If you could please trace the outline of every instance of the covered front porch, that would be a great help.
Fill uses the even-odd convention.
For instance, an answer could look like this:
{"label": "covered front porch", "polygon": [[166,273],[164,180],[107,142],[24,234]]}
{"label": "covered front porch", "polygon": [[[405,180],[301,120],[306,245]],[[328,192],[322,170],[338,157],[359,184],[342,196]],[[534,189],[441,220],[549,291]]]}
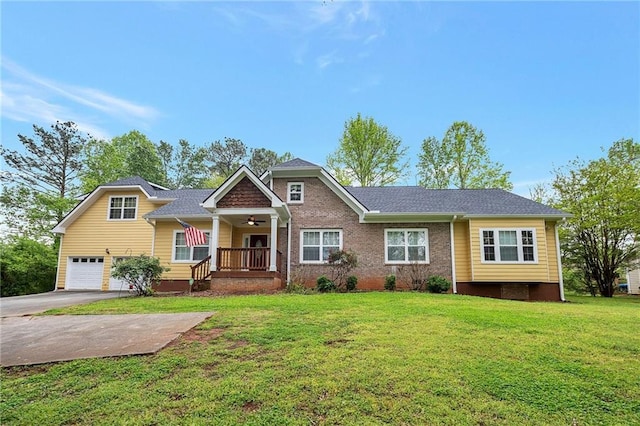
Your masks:
{"label": "covered front porch", "polygon": [[[243,166],[209,197],[200,205],[211,213],[212,226],[210,234],[210,248],[209,257],[192,267],[192,279],[197,282],[209,281],[212,290],[218,290],[226,292],[255,292],[275,290],[281,288],[283,272],[283,254],[277,248],[286,246],[286,233],[279,233],[286,230],[291,217],[288,207],[270,188],[248,169]],[[279,241],[279,234],[285,237],[284,241]]]}

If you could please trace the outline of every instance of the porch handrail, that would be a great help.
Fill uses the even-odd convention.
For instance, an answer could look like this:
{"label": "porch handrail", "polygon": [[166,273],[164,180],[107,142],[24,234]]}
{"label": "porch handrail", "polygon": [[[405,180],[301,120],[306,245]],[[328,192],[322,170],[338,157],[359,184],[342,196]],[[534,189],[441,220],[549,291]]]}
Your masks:
{"label": "porch handrail", "polygon": [[210,267],[211,255],[210,255],[205,258],[195,265],[191,266],[191,278],[196,282],[203,281],[210,277],[211,273]]}

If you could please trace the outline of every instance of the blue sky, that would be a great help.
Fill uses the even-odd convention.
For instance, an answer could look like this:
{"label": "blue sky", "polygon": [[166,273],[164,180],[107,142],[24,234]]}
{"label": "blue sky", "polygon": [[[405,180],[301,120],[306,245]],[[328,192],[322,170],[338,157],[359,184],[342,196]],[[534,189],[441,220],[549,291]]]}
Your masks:
{"label": "blue sky", "polygon": [[18,150],[17,133],[32,135],[32,123],[48,126],[56,120],[71,120],[94,136],[108,138],[138,129],[154,141],[176,142],[182,138],[199,145],[227,137],[239,138],[251,147],[265,147],[281,153],[286,151],[323,166],[327,155],[336,149],[345,121],[359,112],[386,126],[409,147],[410,161],[415,166],[422,141],[429,136],[441,137],[452,122],[464,119],[485,132],[492,159],[503,163],[510,172],[517,193],[528,195],[531,184],[552,179],[552,170],[578,156],[587,160],[603,155],[600,149],[625,136],[640,140],[640,2],[437,2],[322,1],[270,2],[1,2],[2,145]]}

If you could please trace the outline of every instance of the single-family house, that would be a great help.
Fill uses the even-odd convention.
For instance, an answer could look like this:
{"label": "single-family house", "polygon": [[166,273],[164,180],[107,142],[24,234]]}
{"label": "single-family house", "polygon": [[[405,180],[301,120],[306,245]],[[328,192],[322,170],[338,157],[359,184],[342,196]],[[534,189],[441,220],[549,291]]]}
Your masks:
{"label": "single-family house", "polygon": [[636,295],[640,295],[640,264],[637,264],[632,267],[627,268],[626,270],[627,290],[628,294]]}
{"label": "single-family house", "polygon": [[[85,197],[54,229],[61,239],[56,288],[61,289],[117,290],[122,284],[109,276],[112,265],[122,258],[143,253],[157,257],[171,270],[165,273],[159,288],[166,290],[188,289],[190,282],[210,282],[211,289],[223,293],[268,292],[283,288],[288,279],[314,286],[318,276],[328,273],[327,254],[336,249],[352,250],[358,257],[358,267],[351,272],[358,278],[358,289],[382,290],[387,275],[398,274],[408,267],[423,267],[429,275],[440,275],[452,281],[453,293],[523,300],[564,301],[557,224],[568,214],[503,190],[494,189],[438,190],[415,187],[344,187],[322,167],[300,159],[295,159],[271,168],[260,177],[243,165],[217,189],[189,189],[171,190],[135,177],[101,185]],[[176,219],[186,222],[207,234],[208,243],[198,246],[186,245],[184,228]]]}

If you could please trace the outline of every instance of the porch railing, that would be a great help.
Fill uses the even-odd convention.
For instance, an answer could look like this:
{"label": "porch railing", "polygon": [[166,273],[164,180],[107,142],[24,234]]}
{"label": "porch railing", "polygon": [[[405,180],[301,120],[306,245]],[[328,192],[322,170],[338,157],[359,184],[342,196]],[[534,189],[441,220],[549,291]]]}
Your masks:
{"label": "porch railing", "polygon": [[[263,247],[259,248],[217,248],[217,270],[222,271],[269,271],[270,263],[271,251],[269,247]],[[275,263],[277,271],[280,271],[281,252],[277,250]]]}
{"label": "porch railing", "polygon": [[195,280],[193,281],[197,283],[205,280],[211,276],[210,264],[211,256],[207,256],[206,258],[202,260],[197,264],[191,267],[191,277]]}
{"label": "porch railing", "polygon": [[[216,256],[217,266],[217,271],[268,271],[270,267],[270,248],[265,247],[261,248],[218,248]],[[204,281],[211,276],[211,255],[207,257],[191,267],[191,278],[197,283]],[[281,272],[282,252],[276,251],[276,268],[277,272]]]}

